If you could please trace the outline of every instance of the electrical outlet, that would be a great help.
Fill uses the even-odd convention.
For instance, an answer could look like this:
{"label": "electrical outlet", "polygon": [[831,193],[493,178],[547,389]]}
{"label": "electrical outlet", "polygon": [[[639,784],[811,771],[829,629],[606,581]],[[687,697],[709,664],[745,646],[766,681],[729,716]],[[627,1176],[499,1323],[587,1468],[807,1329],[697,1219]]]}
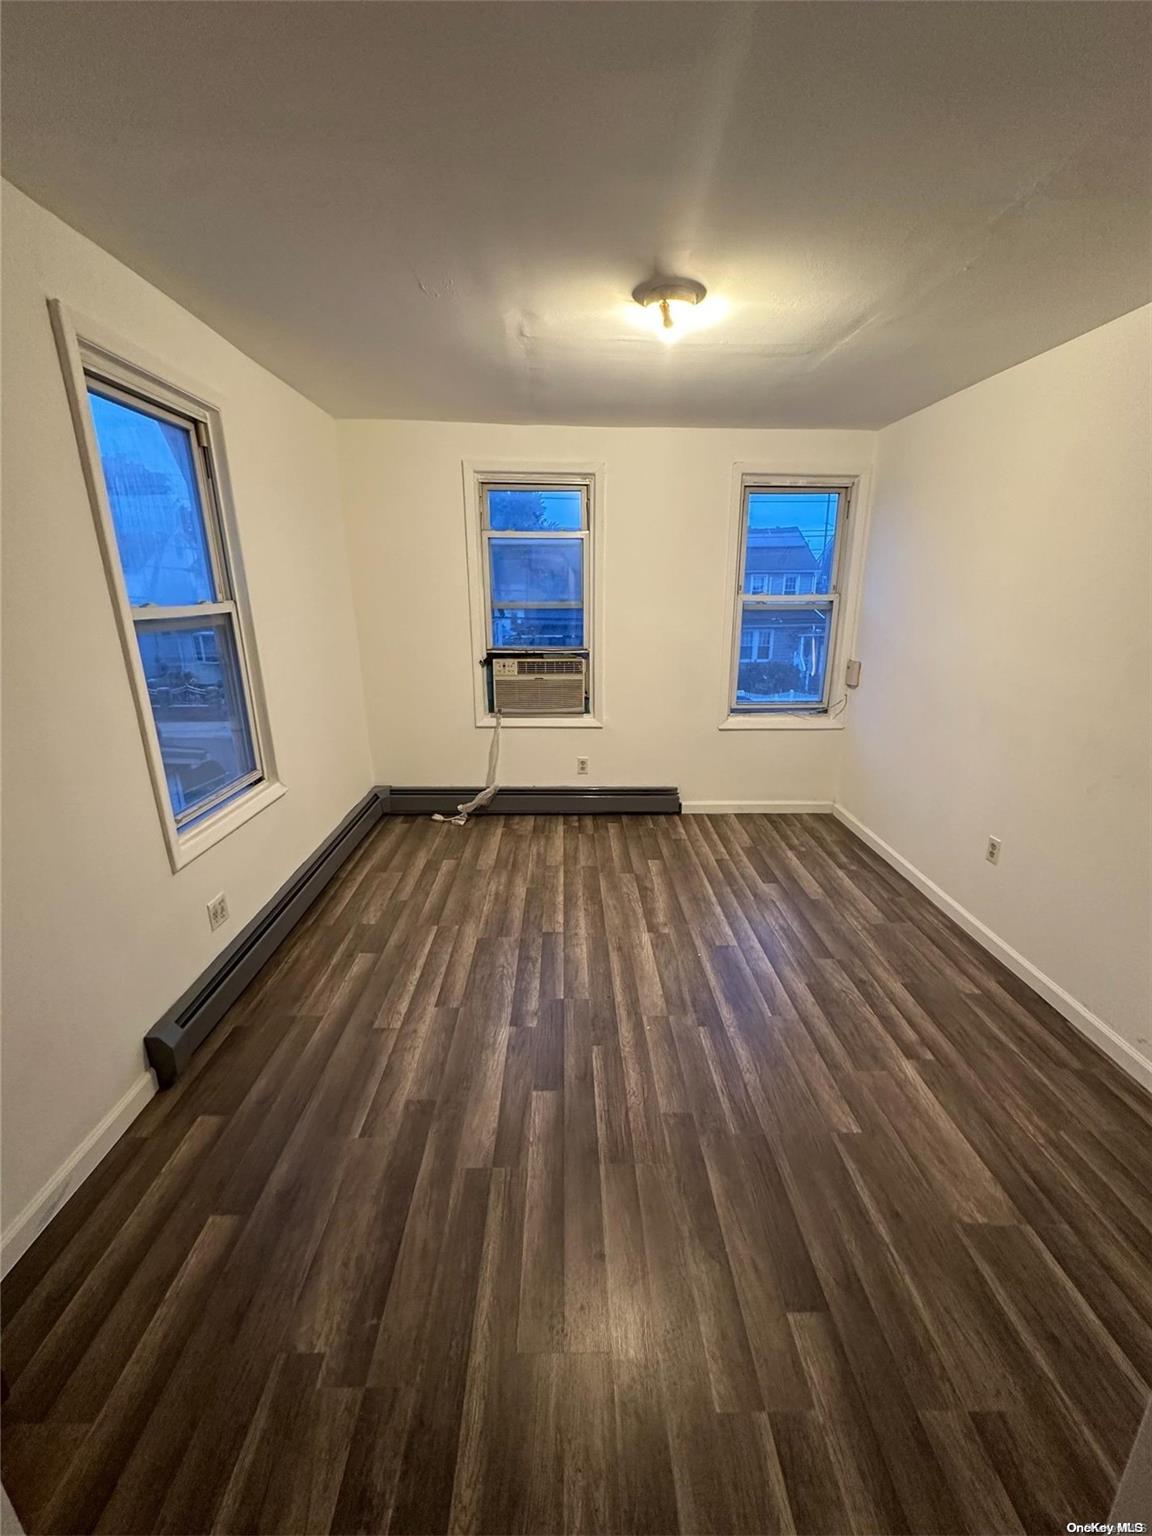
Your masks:
{"label": "electrical outlet", "polygon": [[210,928],[215,931],[228,920],[229,914],[227,899],[224,893],[220,893],[207,904],[207,910]]}
{"label": "electrical outlet", "polygon": [[988,839],[985,856],[988,862],[995,864],[999,863],[1000,858],[1002,843],[1001,839],[994,837],[989,837]]}
{"label": "electrical outlet", "polygon": [[587,775],[589,772],[589,758],[585,756],[578,756],[576,760],[576,770],[578,775]]}

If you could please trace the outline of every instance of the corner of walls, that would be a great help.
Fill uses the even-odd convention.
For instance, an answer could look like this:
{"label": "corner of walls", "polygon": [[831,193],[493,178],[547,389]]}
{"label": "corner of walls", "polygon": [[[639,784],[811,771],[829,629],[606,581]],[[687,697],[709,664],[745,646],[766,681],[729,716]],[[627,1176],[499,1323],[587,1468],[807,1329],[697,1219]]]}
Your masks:
{"label": "corner of walls", "polygon": [[[929,407],[881,431],[858,649],[864,675],[848,721],[836,803],[839,817],[1140,1082],[1152,1087],[1152,772],[1152,656],[1146,619],[1152,551],[1152,403],[1149,399],[1152,311],[1149,305]],[[984,859],[989,835],[1003,840],[999,864]]]}
{"label": "corner of walls", "polygon": [[335,461],[336,519],[339,531],[339,546],[346,575],[345,586],[352,656],[351,669],[355,682],[355,705],[357,724],[363,741],[369,785],[374,787],[381,782],[375,758],[369,714],[363,635],[359,619],[347,506],[348,500],[343,439],[344,419],[329,418],[332,424]]}

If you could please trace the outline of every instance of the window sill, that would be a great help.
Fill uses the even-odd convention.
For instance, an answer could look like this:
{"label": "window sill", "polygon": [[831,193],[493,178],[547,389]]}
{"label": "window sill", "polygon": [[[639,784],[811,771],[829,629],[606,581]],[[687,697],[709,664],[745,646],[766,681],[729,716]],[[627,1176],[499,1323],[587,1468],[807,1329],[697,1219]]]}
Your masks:
{"label": "window sill", "polygon": [[169,853],[173,871],[177,872],[283,796],[286,787],[278,781],[269,781],[256,786],[251,792],[230,803],[183,836],[177,835],[169,840]]}
{"label": "window sill", "polygon": [[729,715],[717,728],[724,731],[800,730],[843,730],[846,722],[842,714],[833,718],[827,714],[795,715],[778,714],[748,715]]}
{"label": "window sill", "polygon": [[[603,721],[589,715],[579,716],[532,716],[502,717],[502,729],[519,728],[546,729],[552,728],[571,729],[603,729]],[[494,727],[497,718],[490,714],[476,719],[476,729]]]}

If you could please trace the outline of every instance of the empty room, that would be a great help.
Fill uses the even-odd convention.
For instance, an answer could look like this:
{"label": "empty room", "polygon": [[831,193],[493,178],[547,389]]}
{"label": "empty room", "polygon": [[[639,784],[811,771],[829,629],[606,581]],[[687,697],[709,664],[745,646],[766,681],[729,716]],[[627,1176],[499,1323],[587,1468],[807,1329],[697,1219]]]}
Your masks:
{"label": "empty room", "polygon": [[4,1532],[445,1536],[1113,1536],[1152,1529],[1152,7],[1123,0],[7,0],[3,7],[3,1077],[0,1437]]}

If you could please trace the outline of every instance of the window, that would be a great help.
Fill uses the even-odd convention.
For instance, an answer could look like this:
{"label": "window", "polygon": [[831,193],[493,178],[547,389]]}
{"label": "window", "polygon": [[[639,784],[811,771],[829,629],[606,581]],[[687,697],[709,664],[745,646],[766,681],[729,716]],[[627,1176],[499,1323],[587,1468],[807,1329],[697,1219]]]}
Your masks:
{"label": "window", "polygon": [[172,818],[181,831],[264,778],[244,663],[244,654],[213,490],[214,477],[207,429],[202,421],[179,413],[85,369],[87,393],[119,565],[142,667]]}
{"label": "window", "polygon": [[734,650],[730,704],[733,714],[819,712],[827,711],[839,605],[838,578],[839,555],[849,499],[848,486],[779,484],[745,478],[742,486],[740,543],[734,629]]}
{"label": "window", "polygon": [[567,477],[481,477],[478,483],[484,623],[484,648],[487,653],[562,652],[590,656],[590,522],[591,476]]}
{"label": "window", "polygon": [[482,487],[482,509],[488,617],[488,643],[490,650],[585,649],[585,549],[588,527],[587,486],[505,485],[486,483]]}
{"label": "window", "polygon": [[217,455],[218,419],[209,407],[78,338],[54,308],[96,519],[173,866],[177,868],[283,791],[272,777],[266,730],[254,697],[254,652],[241,605],[236,552],[228,536]]}

